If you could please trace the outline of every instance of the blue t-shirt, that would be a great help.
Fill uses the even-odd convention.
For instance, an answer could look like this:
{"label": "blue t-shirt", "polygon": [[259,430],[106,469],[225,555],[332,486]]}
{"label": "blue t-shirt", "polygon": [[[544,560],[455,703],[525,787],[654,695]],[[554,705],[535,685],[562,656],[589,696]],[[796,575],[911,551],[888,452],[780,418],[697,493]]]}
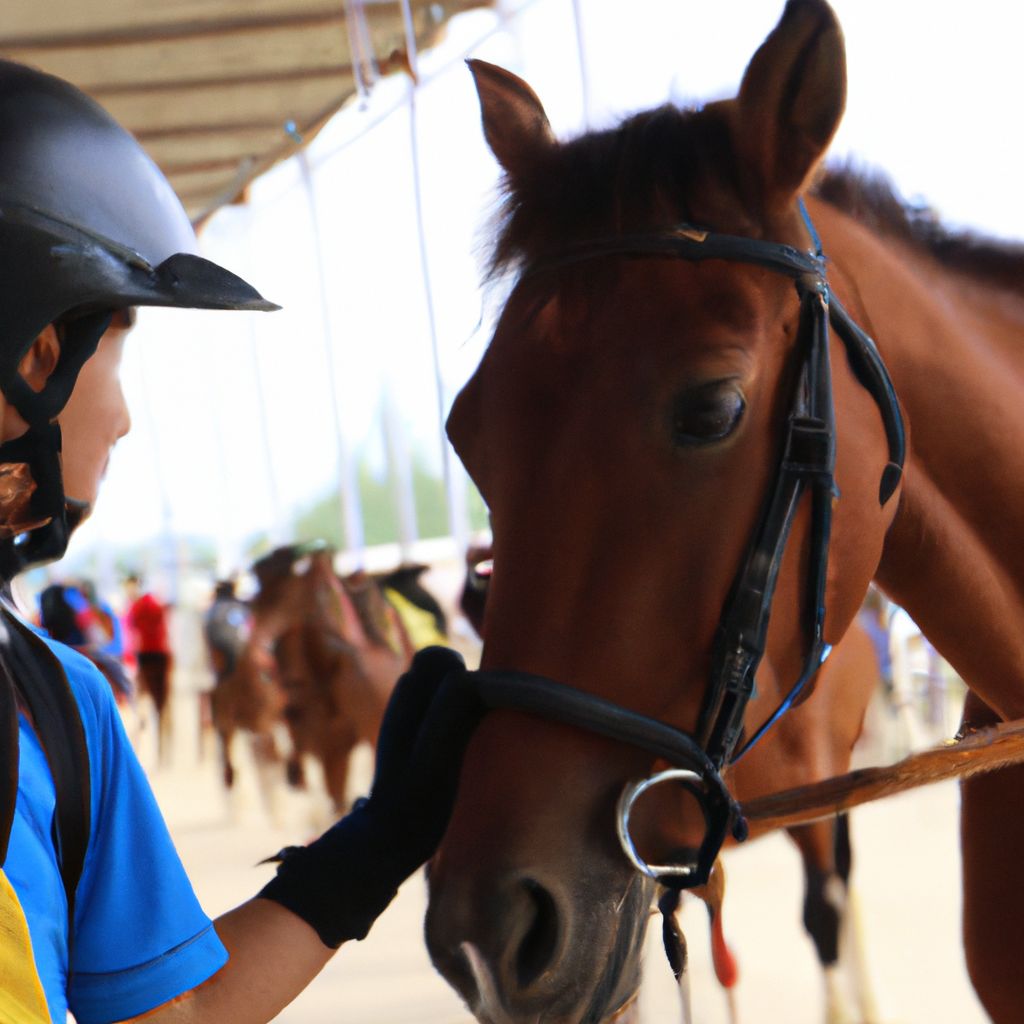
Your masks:
{"label": "blue t-shirt", "polygon": [[45,640],[62,663],[79,706],[89,754],[91,778],[91,836],[77,892],[72,972],[68,984],[67,904],[51,835],[56,793],[41,745],[27,720],[21,715],[18,795],[5,870],[18,895],[28,922],[35,960],[54,1023],[64,1024],[68,1008],[80,1024],[106,1024],[141,1014],[199,985],[227,963],[227,953],[195,896],[148,783],[128,741],[106,680],[89,660],[61,644]]}

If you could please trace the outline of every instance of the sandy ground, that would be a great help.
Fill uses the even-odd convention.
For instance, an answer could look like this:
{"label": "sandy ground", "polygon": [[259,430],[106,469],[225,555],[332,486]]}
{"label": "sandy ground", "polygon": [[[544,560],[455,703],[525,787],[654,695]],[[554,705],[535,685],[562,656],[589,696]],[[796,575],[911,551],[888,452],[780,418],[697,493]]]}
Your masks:
{"label": "sandy ground", "polygon": [[[955,785],[945,784],[858,809],[852,819],[856,879],[869,968],[880,1010],[879,1024],[975,1023],[987,1020],[972,994],[963,966],[959,938],[957,817],[958,795]],[[256,862],[283,845],[311,837],[319,810],[310,799],[285,794],[278,811],[281,823],[273,826],[260,803],[253,774],[242,746],[239,792],[229,802],[221,790],[212,750],[200,759],[195,733],[187,727],[189,703],[179,700],[174,765],[158,769],[143,737],[142,753],[178,847],[205,909],[214,916],[252,895],[270,874]],[[736,998],[742,1024],[822,1024],[822,983],[813,952],[800,924],[801,874],[797,855],[784,836],[772,836],[727,854],[726,930],[740,961],[741,977]],[[408,883],[365,942],[347,945],[316,981],[278,1020],[291,1024],[454,1024],[471,1020],[459,1000],[431,968],[421,938],[426,891],[418,876]],[[682,920],[690,946],[694,1024],[727,1024],[727,1003],[712,974],[703,906],[685,905]],[[648,939],[646,979],[640,1007],[642,1024],[664,1024],[680,1020],[677,991],[661,952],[656,921]]]}
{"label": "sandy ground", "polygon": [[[973,995],[964,970],[959,934],[958,790],[954,784],[943,784],[855,810],[852,820],[856,878],[869,972],[880,1009],[877,1019],[855,1024],[974,1024],[988,1020]],[[215,750],[199,739],[195,688],[206,681],[194,668],[179,679],[173,763],[156,766],[150,725],[141,734],[140,753],[202,904],[212,917],[253,895],[270,873],[256,862],[286,844],[304,841],[316,834],[323,809],[314,799],[282,793],[275,826],[261,804],[244,744],[239,746],[240,782],[231,801],[220,787]],[[797,853],[784,836],[775,835],[727,853],[726,931],[741,963],[736,1002],[740,1024],[823,1024],[823,981],[801,923],[802,875]],[[471,1024],[463,1004],[431,968],[421,939],[426,892],[419,876],[408,882],[365,942],[348,944],[303,995],[277,1019],[288,1024]],[[726,1000],[711,971],[705,909],[695,902],[683,906],[682,923],[689,942],[694,1024],[730,1024]],[[659,921],[651,922],[640,1011],[641,1024],[671,1024],[681,1020],[678,993],[661,950]],[[886,739],[876,727],[875,744]]]}

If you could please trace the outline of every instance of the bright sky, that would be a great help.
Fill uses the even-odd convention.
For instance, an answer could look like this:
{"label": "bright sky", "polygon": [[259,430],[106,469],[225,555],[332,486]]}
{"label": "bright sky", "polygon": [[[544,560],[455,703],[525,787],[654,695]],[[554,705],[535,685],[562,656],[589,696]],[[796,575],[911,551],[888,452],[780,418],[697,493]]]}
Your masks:
{"label": "bright sky", "polygon": [[[412,445],[439,466],[442,448],[427,304],[416,225],[406,81],[384,81],[367,104],[343,112],[310,147],[320,244],[311,231],[310,199],[295,161],[257,182],[249,208],[223,210],[202,235],[203,253],[248,278],[285,310],[271,315],[144,311],[127,351],[123,375],[136,429],[116,450],[97,512],[73,543],[75,553],[171,534],[202,534],[217,539],[227,568],[245,537],[262,530],[283,538],[291,512],[335,486],[345,455],[361,449],[383,463],[381,412],[386,394]],[[415,97],[426,245],[443,387],[442,405],[448,405],[480,356],[488,332],[480,326],[479,259],[496,167],[481,138],[477,100],[462,56],[478,56],[513,69],[535,86],[558,133],[570,133],[670,99],[684,102],[732,94],[751,55],[781,14],[782,0],[578,0],[590,107],[585,111],[572,0],[533,0],[497,35],[495,14],[481,11],[458,19],[445,45],[422,59],[424,84]],[[926,4],[915,0],[835,0],[848,42],[849,108],[834,149],[889,171],[907,197],[924,196],[949,220],[1024,240],[1020,124],[1022,10],[1001,0],[975,0],[969,5]]]}

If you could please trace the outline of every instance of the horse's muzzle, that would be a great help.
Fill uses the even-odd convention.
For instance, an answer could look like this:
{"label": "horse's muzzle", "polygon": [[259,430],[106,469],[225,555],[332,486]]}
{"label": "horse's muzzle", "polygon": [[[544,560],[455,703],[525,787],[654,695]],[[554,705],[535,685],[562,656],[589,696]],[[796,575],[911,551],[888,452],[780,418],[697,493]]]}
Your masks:
{"label": "horse's muzzle", "polygon": [[499,879],[490,899],[469,899],[457,882],[453,891],[431,882],[431,902],[426,925],[427,942],[434,965],[459,993],[480,1024],[533,1024],[540,1019],[551,1024],[596,1024],[618,1018],[634,998],[640,982],[640,952],[649,914],[652,885],[640,875],[633,874],[616,901],[578,890],[561,892],[556,884],[542,885],[534,880]]}
{"label": "horse's muzzle", "polygon": [[[466,673],[478,686],[481,699],[488,707],[513,709],[586,730],[652,753],[672,765],[671,769],[625,786],[617,810],[617,834],[625,856],[640,872],[671,888],[690,888],[706,884],[719,851],[730,833],[739,842],[747,837],[747,826],[739,807],[729,794],[718,768],[692,736],[664,722],[642,715],[599,697],[537,675],[507,671],[484,671]],[[659,865],[648,864],[639,853],[630,833],[630,816],[635,802],[648,789],[666,783],[681,785],[696,799],[704,819],[704,837],[690,861]]]}

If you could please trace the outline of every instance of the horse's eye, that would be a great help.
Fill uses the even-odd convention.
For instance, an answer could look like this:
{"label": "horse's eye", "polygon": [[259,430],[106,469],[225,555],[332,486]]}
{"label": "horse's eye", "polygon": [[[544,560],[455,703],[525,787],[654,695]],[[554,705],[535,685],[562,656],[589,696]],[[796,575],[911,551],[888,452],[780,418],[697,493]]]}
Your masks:
{"label": "horse's eye", "polygon": [[673,443],[680,446],[692,446],[708,444],[724,439],[734,431],[740,420],[745,409],[745,401],[737,383],[732,380],[721,380],[692,387],[675,397],[671,410],[671,427]]}

